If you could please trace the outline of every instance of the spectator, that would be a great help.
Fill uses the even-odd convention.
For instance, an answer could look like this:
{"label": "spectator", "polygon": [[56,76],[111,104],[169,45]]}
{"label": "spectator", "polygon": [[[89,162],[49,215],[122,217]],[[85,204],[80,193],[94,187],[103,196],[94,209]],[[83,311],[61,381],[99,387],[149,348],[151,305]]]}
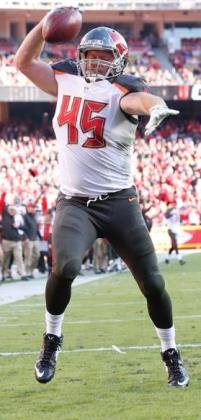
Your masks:
{"label": "spectator", "polygon": [[95,274],[99,274],[104,273],[107,271],[108,259],[108,245],[107,241],[103,238],[99,238],[94,242],[93,247],[93,266]]}
{"label": "spectator", "polygon": [[26,276],[29,278],[34,278],[33,274],[34,270],[37,266],[40,252],[39,253],[38,232],[38,225],[36,217],[36,208],[34,203],[28,203],[26,209],[26,213],[24,216],[25,227],[24,228],[25,233],[24,250],[24,260],[26,272]]}
{"label": "spectator", "polygon": [[150,233],[152,227],[153,221],[152,223],[152,218],[147,214],[152,207],[152,204],[147,207],[146,206],[146,205],[143,200],[139,202],[141,203],[140,204],[143,217],[146,225]]}
{"label": "spectator", "polygon": [[175,203],[168,202],[167,205],[167,209],[165,213],[165,218],[168,229],[168,234],[170,238],[171,242],[171,245],[169,249],[168,254],[165,260],[166,265],[167,263],[168,265],[170,261],[170,257],[173,251],[175,251],[178,260],[180,264],[181,265],[185,264],[185,262],[182,257],[180,253],[179,254],[178,242],[180,231],[180,219],[179,212],[177,208]]}
{"label": "spectator", "polygon": [[17,268],[17,270],[21,277],[21,280],[27,280],[23,259],[22,245],[21,234],[19,233],[19,229],[24,227],[20,223],[13,205],[9,205],[4,207],[3,215],[2,220],[2,231],[3,229],[2,236],[3,236],[2,243],[3,253],[2,276],[2,280],[4,282],[7,271],[9,267],[10,260],[13,255]]}

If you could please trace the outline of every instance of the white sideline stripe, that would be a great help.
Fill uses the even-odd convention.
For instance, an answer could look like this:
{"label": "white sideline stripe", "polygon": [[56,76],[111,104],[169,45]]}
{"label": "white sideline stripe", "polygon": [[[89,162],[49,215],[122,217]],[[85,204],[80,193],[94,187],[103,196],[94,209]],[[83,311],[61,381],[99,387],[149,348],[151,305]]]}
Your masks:
{"label": "white sideline stripe", "polygon": [[[62,350],[61,353],[68,353],[99,352],[109,352],[114,351],[113,345],[112,347],[89,348],[83,348],[68,350]],[[119,349],[121,353],[125,353],[126,350],[151,350],[160,349],[160,345],[139,345],[137,346],[118,346],[120,347],[114,346]],[[0,356],[16,356],[38,354],[38,351],[29,351],[25,352],[0,352]],[[201,348],[201,343],[194,344],[190,343],[187,344],[179,344],[178,343],[177,348]]]}
{"label": "white sideline stripe", "polygon": [[[45,309],[45,303],[37,304],[15,304],[13,303],[11,308],[9,308],[10,310],[10,312],[9,312],[7,307],[6,309],[7,310],[2,312],[4,313],[7,311],[8,313],[13,312],[11,311],[15,312],[16,310],[16,308],[26,308],[44,307]],[[137,305],[141,305],[144,300],[140,301],[140,299],[137,301],[123,302],[119,302],[118,301],[118,306]],[[103,303],[91,304],[90,307],[99,307],[112,306],[116,306],[117,304],[116,302],[105,302],[107,303]],[[73,308],[77,308],[88,309],[87,305],[86,307],[82,305],[78,304],[72,304]],[[21,313],[26,312],[24,313],[30,312],[27,308],[27,311],[26,309],[24,310],[20,310]]]}
{"label": "white sideline stripe", "polygon": [[[30,313],[32,308],[39,307],[46,309],[45,308],[45,303],[41,304],[36,304],[38,305],[33,304],[29,304],[25,305],[21,304],[13,304],[11,308],[6,307],[4,311],[5,306],[2,306],[2,308],[0,308],[0,314],[4,315],[7,314],[14,314],[18,313],[23,314],[28,314]],[[139,301],[127,302],[122,302],[118,303],[118,306],[129,306],[142,305],[144,301],[140,301],[140,298]],[[90,305],[90,308],[104,307],[115,306],[117,305],[116,302],[109,302],[107,303]],[[74,309],[75,308],[80,308],[84,310],[88,310],[88,306],[78,305],[74,304],[76,305],[72,305]]]}
{"label": "white sideline stripe", "polygon": [[118,346],[114,345],[112,345],[112,348],[117,352],[122,354],[126,354],[126,352],[121,350]]}
{"label": "white sideline stripe", "polygon": [[182,289],[182,292],[195,292],[196,293],[201,291],[201,288],[196,288],[192,289],[190,288],[188,289]]}
{"label": "white sideline stripe", "polygon": [[[1,288],[0,301],[0,305],[4,305],[10,303],[25,299],[32,296],[41,295],[45,293],[45,288],[47,279],[43,277],[38,277],[35,279],[27,282],[23,282],[19,281],[20,282],[6,283],[6,282],[1,285],[1,281],[0,284]],[[95,274],[84,276],[78,276],[74,281],[72,286],[75,287],[87,283],[98,281],[105,278],[114,276],[119,273],[114,272],[102,274],[98,276]]]}
{"label": "white sideline stripe", "polygon": [[[83,325],[99,323],[120,323],[138,321],[146,321],[150,318],[146,317],[142,318],[143,317],[140,318],[119,319],[112,319],[92,320],[88,320],[68,321],[64,321],[65,326],[66,325]],[[39,322],[19,323],[12,323],[14,324],[4,322],[4,319],[8,319],[4,317],[4,318],[1,319],[2,323],[1,322],[0,328],[3,327],[24,327],[44,324],[44,322],[40,321]],[[184,315],[174,316],[174,319],[197,319],[201,318],[201,314],[196,314],[194,315]]]}

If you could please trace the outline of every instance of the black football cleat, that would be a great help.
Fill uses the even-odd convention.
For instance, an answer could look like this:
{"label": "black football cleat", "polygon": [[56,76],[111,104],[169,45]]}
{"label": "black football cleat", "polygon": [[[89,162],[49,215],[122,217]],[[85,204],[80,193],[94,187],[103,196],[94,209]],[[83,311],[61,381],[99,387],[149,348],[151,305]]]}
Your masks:
{"label": "black football cleat", "polygon": [[182,362],[179,351],[173,348],[171,348],[160,354],[165,365],[166,369],[168,373],[168,385],[174,387],[184,387],[188,386],[189,382],[189,378],[185,369]]}
{"label": "black football cleat", "polygon": [[63,334],[60,338],[55,335],[51,334],[46,334],[46,332],[43,336],[43,344],[41,349],[39,355],[38,359],[35,365],[35,376],[37,381],[41,383],[46,383],[50,381],[53,377],[55,373],[56,367],[56,363],[58,355],[59,350],[60,351],[63,340]]}

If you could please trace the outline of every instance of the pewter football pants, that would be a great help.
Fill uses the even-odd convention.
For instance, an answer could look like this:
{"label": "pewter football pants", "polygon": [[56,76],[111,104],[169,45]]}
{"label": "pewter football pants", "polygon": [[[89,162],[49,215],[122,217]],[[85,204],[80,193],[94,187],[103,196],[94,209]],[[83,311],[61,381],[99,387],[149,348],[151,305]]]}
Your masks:
{"label": "pewter football pants", "polygon": [[147,301],[148,311],[151,318],[157,328],[168,328],[172,326],[172,311],[170,299],[165,289],[165,283],[159,271],[153,244],[145,224],[137,198],[135,188],[129,188],[106,196],[102,196],[94,202],[85,197],[81,198],[75,197],[67,200],[64,195],[60,193],[58,197],[53,233],[53,268],[48,280],[46,290],[46,298],[47,310],[53,314],[59,314],[63,313],[70,300],[71,294],[71,286],[72,282],[79,272],[85,252],[91,247],[96,238],[101,237],[107,238],[116,252],[126,263]]}

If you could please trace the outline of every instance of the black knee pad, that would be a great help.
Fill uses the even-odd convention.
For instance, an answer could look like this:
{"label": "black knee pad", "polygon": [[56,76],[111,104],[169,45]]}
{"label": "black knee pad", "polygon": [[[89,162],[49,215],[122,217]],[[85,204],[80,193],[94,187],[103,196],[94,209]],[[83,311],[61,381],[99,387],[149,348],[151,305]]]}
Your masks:
{"label": "black knee pad", "polygon": [[81,268],[81,264],[82,262],[80,259],[76,258],[70,258],[63,266],[62,263],[59,267],[59,263],[55,272],[56,276],[68,281],[73,281],[73,280],[79,273]]}

